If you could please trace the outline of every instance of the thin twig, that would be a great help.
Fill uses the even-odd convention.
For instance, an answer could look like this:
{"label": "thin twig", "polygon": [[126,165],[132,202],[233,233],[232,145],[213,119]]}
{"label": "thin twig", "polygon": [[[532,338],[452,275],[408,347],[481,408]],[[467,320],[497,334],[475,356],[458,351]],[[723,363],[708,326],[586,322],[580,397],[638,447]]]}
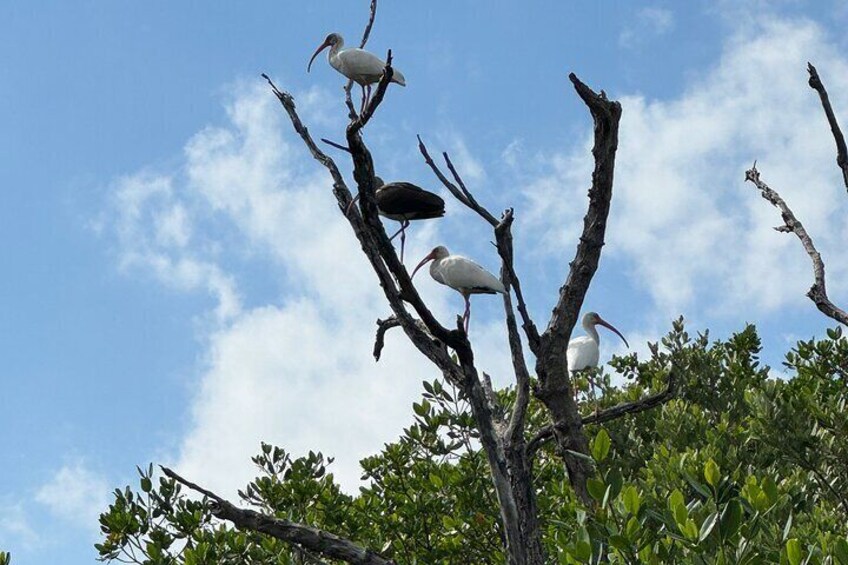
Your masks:
{"label": "thin twig", "polygon": [[848,326],[848,312],[841,309],[831,302],[826,291],[825,265],[811,238],[802,224],[778,193],[761,180],[755,163],[746,173],[745,179],[755,185],[760,191],[763,198],[780,210],[784,225],[774,228],[778,231],[786,233],[790,232],[796,235],[810,258],[813,266],[814,282],[807,295],[824,315]]}
{"label": "thin twig", "polygon": [[325,138],[321,138],[322,142],[335,148],[341,150],[345,152],[350,153],[350,149],[347,147],[337,143]]}
{"label": "thin twig", "polygon": [[362,39],[359,46],[361,49],[364,48],[368,40],[375,20],[377,7],[377,0],[372,0],[370,6],[369,19],[364,31]]}

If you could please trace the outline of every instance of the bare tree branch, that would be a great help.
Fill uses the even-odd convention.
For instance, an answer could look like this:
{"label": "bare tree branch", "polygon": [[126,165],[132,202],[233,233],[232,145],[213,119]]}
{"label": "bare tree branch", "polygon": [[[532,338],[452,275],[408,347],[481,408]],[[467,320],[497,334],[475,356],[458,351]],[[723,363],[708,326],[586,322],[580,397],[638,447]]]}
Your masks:
{"label": "bare tree branch", "polygon": [[[503,434],[503,450],[506,460],[512,493],[516,502],[526,557],[532,563],[542,562],[545,554],[540,542],[538,512],[530,467],[526,457],[524,433],[527,410],[530,398],[530,379],[517,326],[511,299],[510,289],[514,289],[518,304],[518,308],[524,321],[523,327],[532,351],[538,346],[538,332],[527,310],[521,290],[520,282],[514,268],[511,228],[514,218],[512,209],[506,210],[500,222],[483,206],[478,203],[456,169],[447,153],[443,151],[443,158],[455,182],[450,181],[433,161],[419,135],[419,150],[430,168],[448,190],[463,204],[475,212],[494,228],[497,249],[502,260],[501,279],[507,291],[503,298],[508,337],[516,382],[516,398],[510,420]],[[496,410],[500,408],[491,394],[491,404]]]}
{"label": "bare tree branch", "polygon": [[817,91],[821,100],[822,106],[825,113],[835,141],[837,150],[837,164],[842,171],[843,179],[846,189],[848,189],[848,148],[831,105],[827,92],[821,80],[815,67],[810,63],[808,63],[809,83],[810,87]]}
{"label": "bare tree branch", "polygon": [[384,346],[384,339],[386,331],[392,328],[400,326],[400,322],[396,317],[392,316],[384,320],[377,319],[377,324],[378,328],[376,333],[375,342],[373,350],[373,354],[375,361],[379,361],[381,356],[382,350]]}
{"label": "bare tree branch", "polygon": [[755,164],[746,173],[746,181],[752,182],[760,191],[763,198],[780,210],[784,225],[774,228],[778,231],[795,233],[812,261],[814,277],[814,283],[807,294],[821,312],[832,319],[848,326],[848,312],[841,309],[831,302],[826,292],[825,265],[810,236],[780,195],[760,179],[760,174]]}
{"label": "bare tree branch", "polygon": [[364,48],[370,36],[371,30],[373,26],[375,20],[377,7],[377,0],[372,0],[370,6],[369,15],[369,19],[364,31],[362,39],[359,46],[361,49]]}
{"label": "bare tree branch", "polygon": [[[374,97],[360,119],[352,120],[347,129],[347,140],[354,166],[353,175],[359,190],[361,218],[369,234],[368,241],[363,242],[363,246],[380,255],[385,265],[395,278],[405,301],[412,305],[432,336],[455,350],[459,363],[459,375],[454,364],[447,366],[439,365],[446,377],[459,386],[467,396],[480,436],[480,441],[487,458],[500,508],[502,521],[507,540],[506,547],[510,562],[519,565],[524,564],[523,540],[517,508],[501,439],[494,424],[492,409],[475,367],[473,351],[465,333],[460,329],[448,331],[437,322],[418,294],[405,268],[399,260],[378,218],[375,197],[374,167],[371,155],[363,141],[360,130],[371,116],[382,97],[381,88]],[[404,322],[401,313],[405,311],[398,295],[396,301],[386,293],[394,311],[409,336],[411,320]],[[388,71],[380,83],[383,93],[391,77]]]}
{"label": "bare tree branch", "polygon": [[382,101],[388,87],[391,82],[394,72],[392,66],[392,52],[390,48],[387,53],[386,64],[384,68],[383,75],[374,94],[360,116],[354,120],[348,127],[349,135],[351,130],[355,133],[362,129],[369,121]]}
{"label": "bare tree branch", "polygon": [[331,146],[337,149],[341,150],[345,152],[350,153],[350,149],[347,147],[337,143],[325,138],[321,138],[322,142]]}
{"label": "bare tree branch", "polygon": [[559,297],[548,326],[540,339],[536,370],[540,385],[534,392],[550,412],[560,450],[569,473],[569,479],[577,495],[585,505],[592,503],[586,486],[586,481],[593,471],[583,458],[571,456],[569,452],[588,453],[589,447],[577,405],[573,398],[571,377],[567,369],[567,351],[568,343],[589,286],[598,267],[612,195],[615,158],[618,142],[618,129],[621,116],[621,104],[608,100],[604,92],[596,93],[571,73],[569,77],[577,93],[589,109],[594,121],[594,143],[592,151],[595,163],[583,231],[565,283],[560,289]]}
{"label": "bare tree branch", "polygon": [[[666,388],[661,392],[630,402],[625,402],[581,418],[582,426],[594,424],[599,424],[615,420],[629,414],[635,414],[655,408],[671,400],[676,397],[679,380],[679,370],[673,363],[668,374]],[[554,425],[547,425],[540,429],[527,444],[528,458],[532,460],[539,448],[554,437]]]}
{"label": "bare tree branch", "polygon": [[394,561],[385,558],[373,551],[364,548],[351,541],[331,533],[313,527],[283,519],[279,519],[264,515],[253,510],[240,508],[212,492],[185,479],[167,467],[160,467],[165,475],[210,499],[209,508],[213,515],[222,520],[232,522],[237,528],[265,534],[296,545],[311,553],[357,565],[394,565]]}

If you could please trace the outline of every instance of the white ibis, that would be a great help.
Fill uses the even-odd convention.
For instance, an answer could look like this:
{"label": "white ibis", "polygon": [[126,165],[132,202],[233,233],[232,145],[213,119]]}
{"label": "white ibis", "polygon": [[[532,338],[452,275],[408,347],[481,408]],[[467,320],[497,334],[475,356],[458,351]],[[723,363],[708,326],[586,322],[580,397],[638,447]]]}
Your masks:
{"label": "white ibis", "polygon": [[451,255],[447,248],[443,246],[437,246],[418,264],[412,274],[412,278],[422,266],[429,261],[433,261],[429,268],[432,278],[442,284],[457,290],[463,297],[465,301],[465,311],[463,316],[465,333],[468,333],[470,317],[470,294],[485,294],[506,293],[506,289],[498,278],[470,259],[457,255]]}
{"label": "white ibis", "polygon": [[[582,319],[582,325],[587,335],[574,338],[569,341],[567,352],[568,369],[569,373],[597,366],[599,361],[599,335],[596,329],[597,324],[603,326],[614,332],[624,341],[625,345],[629,347],[627,340],[616,328],[602,318],[595,312],[587,312]],[[589,383],[594,387],[591,377]]]}
{"label": "white ibis", "polygon": [[[379,82],[382,77],[386,63],[378,57],[367,51],[357,48],[342,49],[344,42],[343,37],[337,33],[330,33],[317,49],[310,60],[308,66],[308,72],[310,71],[312,62],[323,49],[330,47],[328,58],[329,64],[340,73],[360,85],[362,89],[362,103],[360,111],[363,111],[371,95],[371,85]],[[394,68],[391,81],[402,86],[406,86],[405,79],[402,73]]]}
{"label": "white ibis", "polygon": [[[437,218],[445,216],[444,199],[409,182],[392,182],[387,184],[379,177],[375,177],[376,185],[375,198],[379,214],[383,216],[401,223],[401,229],[389,238],[394,239],[397,235],[401,235],[401,249],[400,258],[403,263],[405,240],[405,230],[409,225],[410,221]],[[359,193],[348,205],[347,214],[359,198]]]}

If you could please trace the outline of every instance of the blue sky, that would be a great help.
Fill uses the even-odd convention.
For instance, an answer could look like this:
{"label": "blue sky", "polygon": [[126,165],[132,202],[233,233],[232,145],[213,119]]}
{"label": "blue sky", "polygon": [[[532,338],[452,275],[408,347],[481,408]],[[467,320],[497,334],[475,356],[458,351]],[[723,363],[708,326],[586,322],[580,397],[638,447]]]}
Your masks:
{"label": "blue sky", "polygon": [[[335,208],[324,173],[307,156],[259,75],[265,71],[294,96],[313,134],[339,139],[343,136],[342,79],[320,58],[307,75],[306,62],[328,31],[338,31],[354,44],[367,17],[367,1],[218,3],[8,2],[0,4],[0,125],[0,254],[2,258],[0,400],[0,549],[13,551],[16,563],[92,563],[97,521],[111,489],[133,480],[134,466],[152,461],[174,464],[186,474],[232,495],[253,474],[248,458],[264,439],[299,452],[312,448],[337,456],[336,473],[348,488],[355,486],[357,460],[398,435],[423,379],[436,376],[398,336],[390,336],[384,360],[375,366],[370,356],[374,319],[387,314],[373,279]],[[383,1],[369,47],[382,56],[390,46],[409,86],[392,89],[367,133],[381,176],[438,188],[417,154],[414,134],[421,133],[433,152],[449,150],[478,198],[493,210],[515,205],[519,264],[537,322],[543,324],[573,252],[589,183],[591,122],[566,79],[570,71],[624,103],[624,117],[608,243],[587,305],[616,324],[640,353],[682,313],[694,329],[708,328],[721,337],[751,321],[762,330],[766,361],[776,366],[792,340],[821,334],[828,325],[803,295],[812,280],[809,265],[797,242],[770,229],[780,217],[742,181],[745,168],[758,158],[763,178],[784,195],[811,231],[828,263],[832,298],[848,303],[848,225],[829,131],[804,74],[807,59],[817,64],[843,122],[848,124],[847,6],[845,2],[538,2],[533,5],[499,2],[404,3]],[[406,250],[409,263],[440,242],[495,269],[488,228],[452,202],[445,219],[414,227]],[[497,301],[481,297],[474,302],[472,333],[482,365],[504,385],[509,381]],[[460,297],[423,276],[418,285],[444,321],[462,309]],[[620,350],[606,339],[602,359]]]}

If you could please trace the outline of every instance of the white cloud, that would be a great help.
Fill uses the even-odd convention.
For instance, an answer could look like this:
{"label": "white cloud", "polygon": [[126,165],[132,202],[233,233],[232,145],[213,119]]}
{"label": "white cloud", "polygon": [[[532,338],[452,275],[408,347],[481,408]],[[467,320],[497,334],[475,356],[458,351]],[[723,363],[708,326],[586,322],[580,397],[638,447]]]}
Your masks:
{"label": "white cloud", "polygon": [[110,495],[110,485],[104,478],[85,466],[80,460],[73,464],[64,466],[58,470],[50,480],[38,489],[35,500],[46,507],[53,515],[78,527],[96,532],[99,514],[108,506]]}
{"label": "white cloud", "polygon": [[[682,96],[668,100],[651,100],[639,95],[617,95],[623,106],[614,195],[608,233],[607,256],[625,260],[631,266],[634,282],[647,290],[655,303],[655,315],[664,320],[696,305],[714,314],[750,318],[788,305],[809,307],[803,294],[812,282],[809,261],[796,239],[770,229],[780,223],[780,214],[743,181],[745,169],[757,158],[763,178],[782,194],[809,229],[828,262],[831,290],[836,297],[848,291],[848,264],[844,192],[834,162],[833,141],[815,93],[806,85],[806,61],[815,61],[829,88],[834,106],[848,112],[848,59],[827,40],[827,34],[814,23],[763,17],[729,40],[717,65],[690,84]],[[592,171],[588,139],[567,153],[547,156],[546,169],[526,189],[535,230],[551,253],[573,245],[585,210],[585,190]]]}
{"label": "white cloud", "polygon": [[0,501],[0,550],[14,552],[17,548],[29,549],[34,547],[39,542],[39,537],[26,514],[23,504],[15,502]]}
{"label": "white cloud", "polygon": [[631,48],[636,46],[645,40],[647,36],[660,36],[672,30],[675,24],[674,13],[670,10],[665,8],[655,7],[646,7],[641,9],[636,13],[634,19],[622,31],[619,36],[619,44],[624,47]]}

